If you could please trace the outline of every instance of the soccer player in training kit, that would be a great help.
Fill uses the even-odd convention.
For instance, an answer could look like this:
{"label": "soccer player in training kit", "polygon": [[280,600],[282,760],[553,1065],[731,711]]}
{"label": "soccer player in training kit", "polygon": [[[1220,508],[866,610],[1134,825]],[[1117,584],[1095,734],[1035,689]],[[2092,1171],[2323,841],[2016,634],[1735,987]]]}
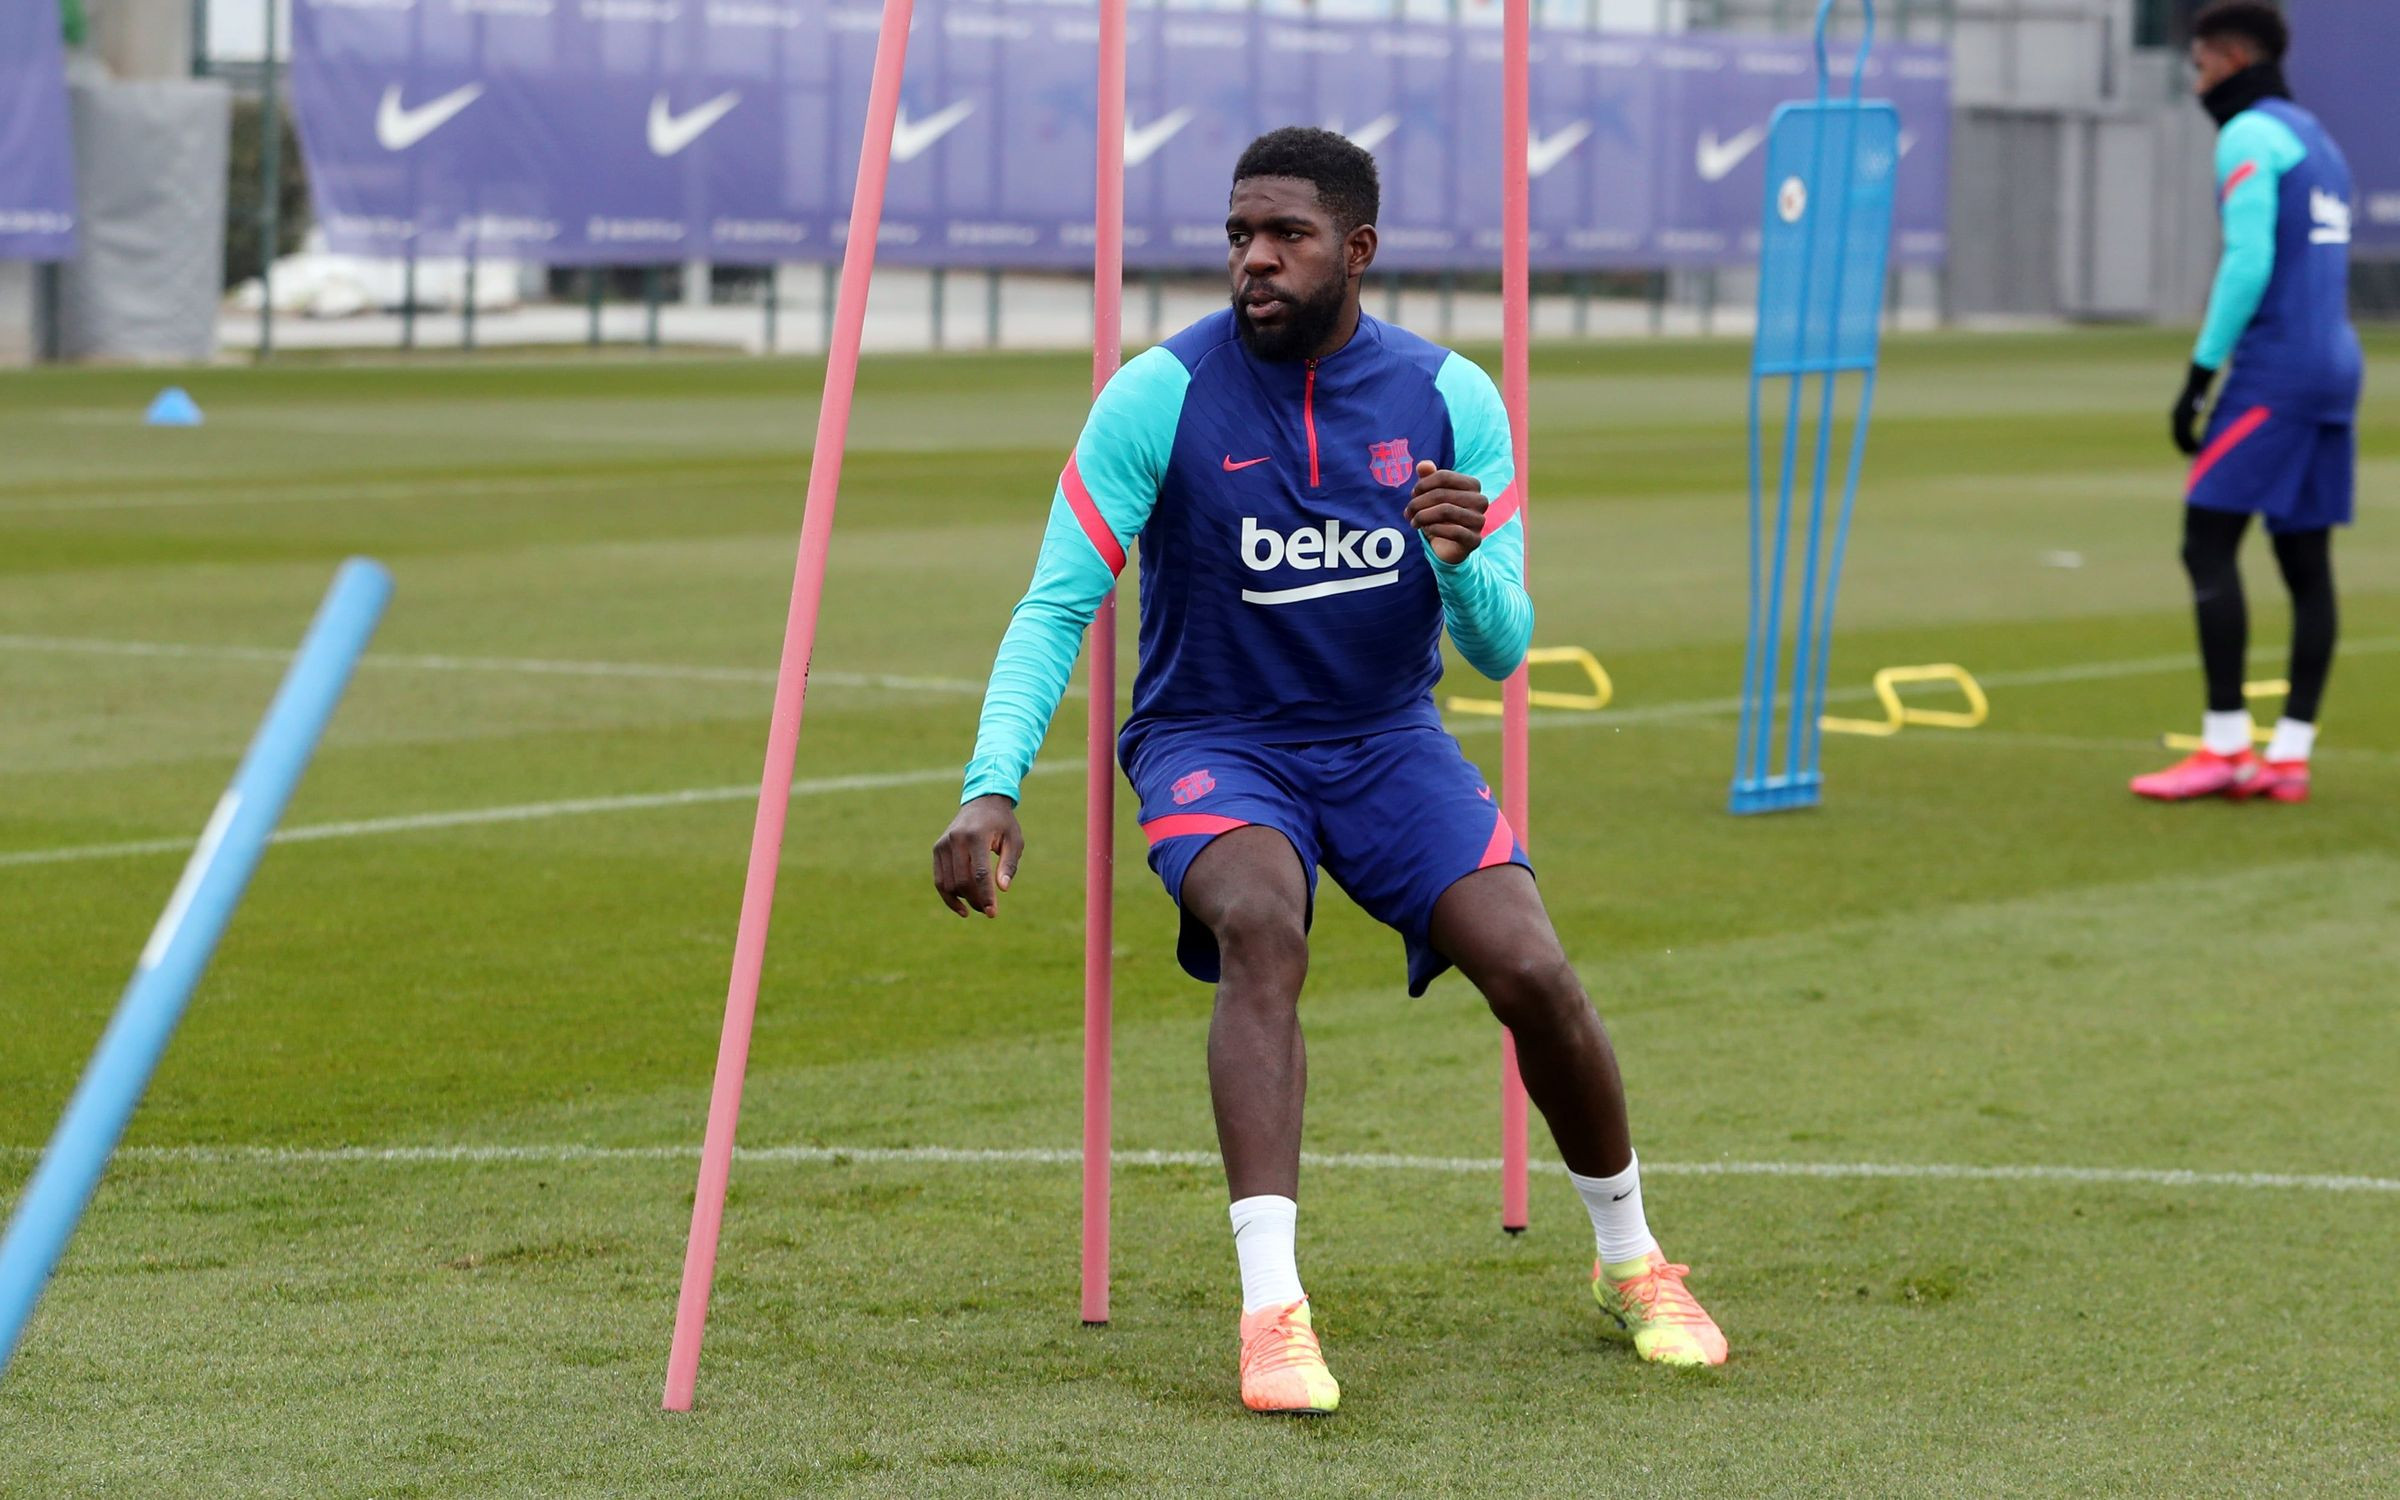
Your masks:
{"label": "soccer player in training kit", "polygon": [[[2315,117],[2292,101],[2279,67],[2290,38],[2279,10],[2256,0],[2226,0],[2199,13],[2191,49],[2200,101],[2220,126],[2215,173],[2223,225],[2222,259],[2185,389],[2172,411],[2173,437],[2191,464],[2182,556],[2193,586],[2208,697],[2202,748],[2177,765],[2132,781],[2138,795],[2172,801],[2217,796],[2304,802],[2319,705],[2335,651],[2336,603],[2330,558],[2331,530],[2352,520],[2361,347],[2346,311],[2353,180],[2342,154]],[[2288,697],[2263,759],[2256,752],[2243,690],[2248,624],[2236,551],[2253,514],[2263,516],[2294,609]],[[2201,432],[2198,417],[2209,387],[2230,355],[2233,368]]]}
{"label": "soccer player in training kit", "polygon": [[960,810],[934,851],[935,885],[954,911],[995,916],[1023,852],[1015,801],[1068,681],[1083,633],[1140,538],[1139,673],[1118,753],[1139,798],[1151,865],[1181,909],[1181,966],[1216,989],[1207,1061],[1244,1300],[1239,1325],[1241,1399],[1256,1412],[1325,1413],[1338,1404],[1293,1256],[1306,1063],[1297,1013],[1318,869],[1404,939],[1411,995],[1455,963],[1514,1035],[1523,1075],[1593,1220],[1599,1250],[1592,1288],[1611,1332],[1651,1361],[1721,1364],[1727,1345],[1648,1230],[1622,1090],[1610,1043],[1550,924],[1521,846],[1433,706],[1443,628],[1473,668],[1498,680],[1520,664],[1533,630],[1508,418],[1489,376],[1463,358],[1360,311],[1361,279],[1376,255],[1379,190],[1373,157],[1337,134],[1295,126],[1255,140],[1237,164],[1226,223],[1232,304],[1128,362],[1098,398],[1055,492],[1034,578],[999,647]]}

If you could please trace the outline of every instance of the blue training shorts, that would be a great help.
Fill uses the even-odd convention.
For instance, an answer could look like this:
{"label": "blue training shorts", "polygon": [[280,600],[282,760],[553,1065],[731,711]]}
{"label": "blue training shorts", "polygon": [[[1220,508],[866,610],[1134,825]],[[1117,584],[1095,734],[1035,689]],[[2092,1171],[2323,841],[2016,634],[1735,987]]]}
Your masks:
{"label": "blue training shorts", "polygon": [[[1480,775],[1451,736],[1437,728],[1409,726],[1353,739],[1282,745],[1256,743],[1209,728],[1148,732],[1127,769],[1139,799],[1151,866],[1180,905],[1183,880],[1196,856],[1218,835],[1243,826],[1265,826],[1284,834],[1301,860],[1313,906],[1319,864],[1365,912],[1399,932],[1406,945],[1409,993],[1418,996],[1451,962],[1431,948],[1428,929],[1436,902],[1454,882],[1482,868],[1530,863]],[[1205,983],[1221,977],[1215,936],[1186,912],[1182,921],[1177,957],[1185,971]]]}
{"label": "blue training shorts", "polygon": [[2274,407],[2229,390],[2211,415],[2203,450],[2191,467],[2186,503],[2207,510],[2261,515],[2271,533],[2281,535],[2350,524],[2353,518],[2356,430],[2351,422],[2325,422],[2308,415],[2282,415]]}

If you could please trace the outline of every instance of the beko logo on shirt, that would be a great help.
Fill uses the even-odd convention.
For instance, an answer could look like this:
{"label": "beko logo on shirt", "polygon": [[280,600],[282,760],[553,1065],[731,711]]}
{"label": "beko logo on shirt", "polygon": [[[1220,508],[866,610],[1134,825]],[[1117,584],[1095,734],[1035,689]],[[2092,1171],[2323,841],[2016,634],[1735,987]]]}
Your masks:
{"label": "beko logo on shirt", "polygon": [[1252,571],[1265,572],[1287,566],[1300,571],[1327,569],[1380,569],[1375,573],[1280,590],[1243,590],[1245,602],[1276,605],[1387,586],[1398,581],[1397,565],[1406,550],[1406,536],[1395,527],[1368,531],[1344,527],[1339,520],[1328,519],[1322,528],[1303,527],[1287,534],[1262,526],[1256,517],[1243,517],[1240,544],[1243,561]]}

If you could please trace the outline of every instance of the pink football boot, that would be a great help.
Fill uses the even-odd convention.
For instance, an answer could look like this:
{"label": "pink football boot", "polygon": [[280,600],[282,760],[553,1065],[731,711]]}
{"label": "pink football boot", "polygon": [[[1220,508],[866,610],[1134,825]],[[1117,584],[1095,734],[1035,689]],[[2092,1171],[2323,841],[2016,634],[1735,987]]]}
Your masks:
{"label": "pink football boot", "polygon": [[2246,788],[2267,770],[2266,764],[2248,747],[2233,756],[2223,756],[2203,748],[2164,770],[2133,778],[2130,785],[2134,794],[2160,801],[2185,801],[2217,796],[2245,797],[2251,794]]}
{"label": "pink football boot", "polygon": [[2305,760],[2262,761],[2258,773],[2242,785],[2236,795],[2245,800],[2260,797],[2283,803],[2300,803],[2308,801],[2310,780],[2309,762]]}

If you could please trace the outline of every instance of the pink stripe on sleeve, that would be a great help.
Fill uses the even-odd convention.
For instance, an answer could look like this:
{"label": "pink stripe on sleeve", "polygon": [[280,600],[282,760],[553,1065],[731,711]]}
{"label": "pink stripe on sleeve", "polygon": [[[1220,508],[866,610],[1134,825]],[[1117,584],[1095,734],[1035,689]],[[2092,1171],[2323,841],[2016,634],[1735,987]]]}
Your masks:
{"label": "pink stripe on sleeve", "polygon": [[1060,480],[1061,487],[1082,529],[1113,576],[1121,574],[1127,562],[1127,554],[1091,496],[1081,476],[1076,458],[1072,454]]}
{"label": "pink stripe on sleeve", "polygon": [[1522,508],[1520,487],[1513,482],[1497,499],[1491,502],[1486,511],[1483,532],[1487,536],[1494,534],[1511,519],[1516,517]]}
{"label": "pink stripe on sleeve", "polygon": [[1198,834],[1217,835],[1250,825],[1243,820],[1215,814],[1188,813],[1170,815],[1141,824],[1146,840],[1153,845],[1169,838]]}

